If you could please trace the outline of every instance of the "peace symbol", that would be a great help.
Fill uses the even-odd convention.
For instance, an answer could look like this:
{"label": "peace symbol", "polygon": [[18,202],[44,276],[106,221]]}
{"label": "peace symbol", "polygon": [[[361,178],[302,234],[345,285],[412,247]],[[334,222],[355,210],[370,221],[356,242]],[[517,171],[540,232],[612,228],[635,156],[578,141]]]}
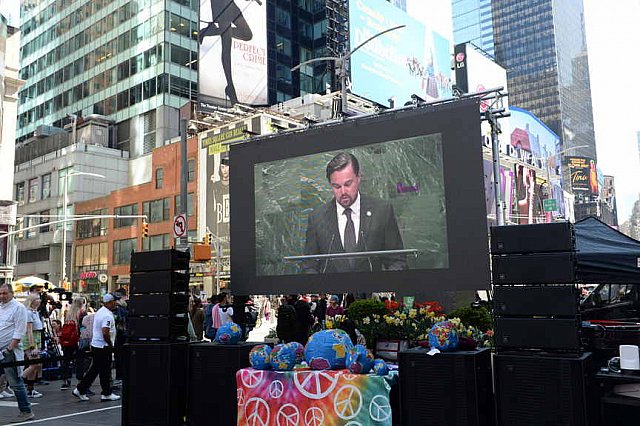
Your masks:
{"label": "peace symbol", "polygon": [[334,400],[334,408],[337,414],[341,419],[348,420],[357,416],[361,409],[363,401],[361,393],[359,389],[352,385],[345,385],[337,391]]}
{"label": "peace symbol", "polygon": [[237,388],[237,396],[238,406],[240,406],[244,405],[244,398],[245,400],[244,394],[244,390],[241,388]]}
{"label": "peace symbol", "polygon": [[282,406],[277,413],[276,420],[277,426],[298,426],[300,419],[300,410],[294,405],[289,403]]}
{"label": "peace symbol", "polygon": [[357,376],[357,375],[346,373],[341,376],[344,377],[345,380],[350,381],[354,380]]}
{"label": "peace symbol", "polygon": [[305,426],[321,426],[324,421],[324,414],[320,408],[316,407],[311,407],[306,411],[305,416]]}
{"label": "peace symbol", "polygon": [[297,389],[305,396],[312,399],[322,399],[331,393],[338,383],[338,377],[322,370],[316,371],[304,371],[296,372],[294,376],[294,383]]}
{"label": "peace symbol", "polygon": [[384,396],[380,395],[376,395],[371,401],[369,407],[369,413],[372,419],[379,422],[387,420],[391,417],[392,413],[388,398]]}
{"label": "peace symbol", "polygon": [[244,408],[245,414],[245,420],[247,425],[252,426],[267,426],[269,423],[270,411],[268,406],[266,402],[259,398],[255,397],[249,399],[246,403]]}
{"label": "peace symbol", "polygon": [[265,373],[261,370],[244,369],[241,373],[241,378],[242,382],[246,387],[250,388],[254,388],[260,385],[263,379],[264,374]]}
{"label": "peace symbol", "polygon": [[269,386],[269,394],[272,398],[276,399],[282,396],[284,388],[283,383],[279,380],[274,380]]}

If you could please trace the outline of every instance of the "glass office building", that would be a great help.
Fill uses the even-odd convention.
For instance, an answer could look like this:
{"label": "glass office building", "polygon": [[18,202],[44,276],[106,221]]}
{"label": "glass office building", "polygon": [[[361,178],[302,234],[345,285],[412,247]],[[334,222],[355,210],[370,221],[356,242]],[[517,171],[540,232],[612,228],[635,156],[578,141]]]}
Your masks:
{"label": "glass office building", "polygon": [[85,118],[92,114],[107,116],[118,124],[112,147],[128,151],[134,157],[148,153],[166,140],[178,135],[178,108],[197,97],[197,0],[25,0],[22,5],[21,18],[21,40],[20,77],[27,82],[20,92],[19,100],[17,140],[22,141],[34,136],[39,126],[62,127],[72,121],[70,114]]}
{"label": "glass office building", "polygon": [[455,44],[470,42],[492,56],[494,56],[493,27],[491,4],[491,0],[452,0],[453,31],[454,41]]}
{"label": "glass office building", "polygon": [[595,139],[584,18],[583,0],[533,0],[525,2],[517,0],[492,0],[492,8],[495,54],[497,62],[506,68],[509,88],[509,104],[529,110],[544,122],[562,139],[564,149],[587,145],[570,151],[571,156],[583,156],[596,159]]}

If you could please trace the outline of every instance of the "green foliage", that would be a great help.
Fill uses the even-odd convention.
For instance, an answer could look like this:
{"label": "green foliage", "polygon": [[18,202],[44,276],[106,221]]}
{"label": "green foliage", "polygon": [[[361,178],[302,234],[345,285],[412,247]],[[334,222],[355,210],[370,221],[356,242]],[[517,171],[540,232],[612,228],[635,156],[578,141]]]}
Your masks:
{"label": "green foliage", "polygon": [[484,307],[462,307],[447,314],[448,318],[460,318],[463,324],[475,327],[484,332],[493,328],[492,318],[489,311]]}
{"label": "green foliage", "polygon": [[366,317],[371,317],[375,314],[381,317],[387,313],[384,303],[373,299],[355,300],[349,307],[347,313],[347,317],[358,323],[359,323]]}

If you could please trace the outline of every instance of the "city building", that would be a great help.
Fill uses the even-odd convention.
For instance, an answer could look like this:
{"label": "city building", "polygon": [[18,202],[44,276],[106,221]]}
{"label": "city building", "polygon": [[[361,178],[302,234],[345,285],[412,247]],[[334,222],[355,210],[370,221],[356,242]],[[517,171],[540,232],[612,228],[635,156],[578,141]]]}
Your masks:
{"label": "city building", "polygon": [[453,34],[454,43],[456,44],[469,42],[476,46],[489,55],[494,56],[493,22],[492,17],[491,0],[452,0]]}
{"label": "city building", "polygon": [[[73,221],[69,220],[63,226],[64,220],[73,219],[76,202],[94,198],[129,184],[130,171],[128,152],[109,147],[109,135],[113,134],[112,125],[100,118],[87,120],[78,126],[74,132],[59,131],[47,136],[34,137],[16,147],[14,172],[14,199],[18,205],[19,228],[23,230],[16,239],[17,261],[14,276],[36,275],[48,280],[56,285],[65,282],[63,272],[69,278],[71,253]],[[66,247],[64,255],[61,247]]]}
{"label": "city building", "polygon": [[27,81],[19,96],[17,140],[21,142],[33,137],[40,126],[52,126],[60,128],[83,117],[96,114],[107,116],[117,124],[116,136],[110,147],[130,152],[131,159],[147,154],[178,134],[179,122],[179,108],[191,100],[195,100],[197,92],[197,67],[198,5],[196,0],[112,0],[63,2],[58,0],[24,0],[21,7],[20,78]]}
{"label": "city building", "polygon": [[[71,284],[71,291],[80,292],[96,298],[102,293],[114,290],[121,286],[128,286],[130,277],[130,259],[132,251],[160,250],[174,246],[173,219],[180,211],[180,188],[181,170],[180,145],[175,138],[171,143],[153,150],[150,154],[131,161],[131,169],[137,176],[137,181],[97,197],[76,204],[76,214],[103,215],[139,216],[118,218],[109,217],[78,221],[75,231]],[[188,236],[193,242],[197,235],[197,213],[199,206],[197,195],[197,138],[193,137],[187,141],[188,155]],[[142,234],[142,216],[146,216],[149,236],[144,238]]]}
{"label": "city building", "polygon": [[[17,109],[17,92],[24,82],[18,78],[19,31],[14,27],[8,26],[5,17],[0,14],[0,65],[0,125],[0,235],[10,231],[12,226],[16,224],[16,207],[13,198],[13,173],[15,142],[15,120]],[[14,246],[12,237],[3,237],[0,241],[0,283],[13,277],[13,264],[15,264],[15,253],[12,249]]]}

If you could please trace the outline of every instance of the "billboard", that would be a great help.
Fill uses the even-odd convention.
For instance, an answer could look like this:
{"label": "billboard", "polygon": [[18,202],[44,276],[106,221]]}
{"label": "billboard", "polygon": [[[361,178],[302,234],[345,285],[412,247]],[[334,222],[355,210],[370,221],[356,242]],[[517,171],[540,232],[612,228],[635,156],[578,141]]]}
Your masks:
{"label": "billboard", "polygon": [[[337,125],[313,127],[303,132],[285,133],[249,144],[231,145],[230,159],[234,169],[231,179],[232,205],[243,207],[231,209],[232,281],[236,294],[278,294],[305,293],[320,288],[327,292],[396,291],[402,294],[426,294],[433,291],[471,289],[488,285],[488,257],[486,235],[486,213],[482,179],[482,144],[469,142],[469,135],[479,135],[480,125],[477,100],[466,100],[444,105],[390,112],[351,120]],[[344,212],[348,206],[353,220],[351,232]],[[358,159],[344,162],[345,157]]]}
{"label": "billboard", "polygon": [[599,192],[598,175],[595,160],[587,157],[566,156],[565,160],[570,171],[571,183],[571,187],[574,192],[579,192],[597,196]]}
{"label": "billboard", "polygon": [[255,0],[246,1],[234,0],[200,0],[199,61],[199,99],[201,103],[221,104],[240,103],[252,105],[264,105],[268,103],[267,92],[267,51],[266,6],[265,1]]}
{"label": "billboard", "polygon": [[411,100],[411,95],[415,94],[427,101],[451,97],[450,41],[446,38],[385,0],[349,0],[349,9],[350,51],[376,34],[393,27],[401,25],[407,26],[376,38],[366,44],[351,56],[351,80],[353,93],[384,105],[389,105],[389,99],[394,98],[397,106]]}

